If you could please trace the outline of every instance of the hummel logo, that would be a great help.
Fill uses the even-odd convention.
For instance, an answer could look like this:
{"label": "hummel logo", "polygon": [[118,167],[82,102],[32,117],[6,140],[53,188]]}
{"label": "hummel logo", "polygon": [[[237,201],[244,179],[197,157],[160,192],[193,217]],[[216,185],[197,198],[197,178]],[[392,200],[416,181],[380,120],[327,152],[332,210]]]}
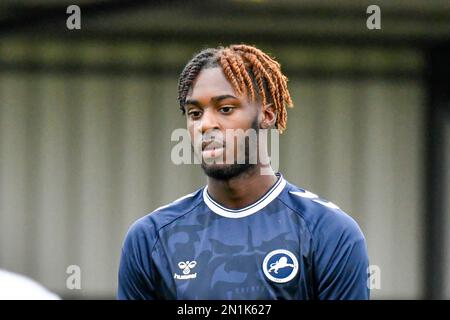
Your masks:
{"label": "hummel logo", "polygon": [[184,262],[182,261],[178,263],[178,267],[182,270],[183,270],[183,275],[180,275],[176,273],[174,273],[174,278],[177,279],[183,280],[196,278],[197,274],[198,273],[190,274],[192,268],[193,270],[197,264],[197,262],[195,261],[186,261]]}

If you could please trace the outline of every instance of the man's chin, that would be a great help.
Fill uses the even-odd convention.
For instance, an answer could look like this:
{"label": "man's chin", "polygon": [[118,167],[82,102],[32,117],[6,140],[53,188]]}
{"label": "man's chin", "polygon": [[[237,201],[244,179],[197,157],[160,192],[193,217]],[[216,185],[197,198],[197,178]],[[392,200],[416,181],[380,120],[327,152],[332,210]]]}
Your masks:
{"label": "man's chin", "polygon": [[238,176],[252,169],[257,165],[253,164],[207,164],[203,163],[201,166],[203,170],[207,176],[217,180],[229,180]]}

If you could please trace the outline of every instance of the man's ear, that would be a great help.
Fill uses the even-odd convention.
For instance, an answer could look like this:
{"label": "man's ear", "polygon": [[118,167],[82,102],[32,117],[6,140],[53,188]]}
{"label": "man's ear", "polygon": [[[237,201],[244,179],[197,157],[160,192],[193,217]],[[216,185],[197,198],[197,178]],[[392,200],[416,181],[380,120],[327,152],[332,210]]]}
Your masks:
{"label": "man's ear", "polygon": [[273,103],[268,103],[270,104],[263,105],[261,110],[262,118],[260,123],[260,127],[264,129],[271,128],[275,127],[275,125],[277,118],[277,114],[274,107]]}

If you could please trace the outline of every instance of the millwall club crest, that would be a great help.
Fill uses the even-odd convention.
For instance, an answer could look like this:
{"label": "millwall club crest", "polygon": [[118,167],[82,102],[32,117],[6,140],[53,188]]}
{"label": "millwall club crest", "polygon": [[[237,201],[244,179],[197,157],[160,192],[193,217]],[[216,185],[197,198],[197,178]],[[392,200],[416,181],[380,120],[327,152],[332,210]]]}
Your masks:
{"label": "millwall club crest", "polygon": [[291,251],[280,249],[269,252],[265,257],[262,265],[265,276],[270,280],[277,283],[285,283],[290,281],[297,275],[299,267],[297,258]]}
{"label": "millwall club crest", "polygon": [[188,279],[192,279],[196,278],[197,274],[198,273],[195,273],[191,274],[191,269],[196,268],[194,267],[198,264],[197,263],[196,261],[182,261],[178,263],[178,267],[181,269],[183,274],[181,275],[180,275],[176,273],[174,274],[174,278],[177,279],[184,280]]}

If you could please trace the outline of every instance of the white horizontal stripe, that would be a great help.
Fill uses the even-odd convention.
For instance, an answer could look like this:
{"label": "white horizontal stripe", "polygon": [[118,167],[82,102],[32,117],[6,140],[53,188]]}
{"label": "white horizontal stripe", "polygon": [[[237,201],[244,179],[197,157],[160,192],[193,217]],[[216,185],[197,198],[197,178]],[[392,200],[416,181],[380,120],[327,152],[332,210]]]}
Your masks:
{"label": "white horizontal stripe", "polygon": [[241,209],[227,209],[215,203],[215,201],[210,198],[207,192],[207,185],[203,191],[203,198],[208,207],[214,212],[224,217],[231,218],[240,218],[245,217],[257,212],[265,207],[277,197],[283,190],[286,185],[286,182],[282,176],[280,176],[279,181],[276,186],[272,189],[264,196],[260,200],[255,203],[250,205],[245,208]]}
{"label": "white horizontal stripe", "polygon": [[192,192],[194,193],[188,194],[179,198],[168,204],[162,206],[154,210],[155,211],[157,211],[168,207],[172,205],[177,202],[187,198],[192,197],[195,195],[195,192]]}

